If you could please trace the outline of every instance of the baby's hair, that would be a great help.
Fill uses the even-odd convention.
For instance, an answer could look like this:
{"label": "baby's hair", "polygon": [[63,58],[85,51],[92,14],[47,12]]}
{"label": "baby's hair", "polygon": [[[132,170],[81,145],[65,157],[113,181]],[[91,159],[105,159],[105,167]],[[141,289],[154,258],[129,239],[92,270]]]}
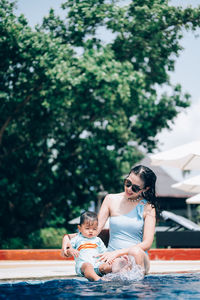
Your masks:
{"label": "baby's hair", "polygon": [[80,217],[80,225],[84,224],[86,220],[87,221],[92,222],[97,221],[98,223],[98,217],[96,213],[94,212],[86,211],[82,213]]}

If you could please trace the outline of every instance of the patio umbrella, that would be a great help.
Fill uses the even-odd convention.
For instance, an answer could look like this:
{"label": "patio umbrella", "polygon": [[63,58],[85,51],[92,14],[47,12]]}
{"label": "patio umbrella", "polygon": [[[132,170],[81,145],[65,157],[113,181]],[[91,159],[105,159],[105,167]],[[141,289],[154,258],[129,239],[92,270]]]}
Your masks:
{"label": "patio umbrella", "polygon": [[198,194],[196,195],[191,197],[187,199],[186,198],[186,203],[189,204],[200,204],[200,194]]}
{"label": "patio umbrella", "polygon": [[150,163],[153,165],[159,165],[175,167],[179,168],[182,170],[200,170],[200,140],[198,140],[190,143],[179,146],[171,149],[167,151],[161,152],[150,156],[152,162]]}
{"label": "patio umbrella", "polygon": [[68,222],[69,224],[76,225],[80,224],[80,217],[80,216],[73,219]]}
{"label": "patio umbrella", "polygon": [[200,175],[196,176],[195,176],[185,180],[178,183],[173,184],[172,187],[175,188],[189,192],[200,193]]}

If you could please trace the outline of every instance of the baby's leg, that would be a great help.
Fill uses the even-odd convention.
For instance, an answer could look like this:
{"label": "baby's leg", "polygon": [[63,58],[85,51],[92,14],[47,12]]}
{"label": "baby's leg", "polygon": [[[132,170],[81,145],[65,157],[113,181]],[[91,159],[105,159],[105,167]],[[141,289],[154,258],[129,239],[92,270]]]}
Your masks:
{"label": "baby's leg", "polygon": [[82,267],[81,265],[81,270],[84,275],[88,280],[92,281],[96,281],[100,279],[100,275],[99,277],[94,270],[93,266],[91,265],[93,264],[87,263],[83,263]]}
{"label": "baby's leg", "polygon": [[131,269],[131,265],[129,259],[127,255],[124,255],[124,256],[117,258],[113,261],[112,268],[112,272],[114,273],[126,271]]}

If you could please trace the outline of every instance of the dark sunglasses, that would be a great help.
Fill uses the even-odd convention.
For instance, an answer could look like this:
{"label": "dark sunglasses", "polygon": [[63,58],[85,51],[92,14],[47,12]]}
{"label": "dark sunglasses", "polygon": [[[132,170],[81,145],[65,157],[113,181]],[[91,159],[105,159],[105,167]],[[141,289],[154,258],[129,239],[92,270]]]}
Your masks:
{"label": "dark sunglasses", "polygon": [[130,180],[126,179],[124,180],[124,184],[127,188],[131,187],[132,191],[136,193],[137,193],[143,189],[144,188],[140,188],[138,185],[132,184],[132,182]]}

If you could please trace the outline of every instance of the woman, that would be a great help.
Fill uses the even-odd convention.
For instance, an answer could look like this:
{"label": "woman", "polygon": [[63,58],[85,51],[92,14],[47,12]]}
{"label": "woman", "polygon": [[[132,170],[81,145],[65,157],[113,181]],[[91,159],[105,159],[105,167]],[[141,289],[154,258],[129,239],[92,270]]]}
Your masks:
{"label": "woman", "polygon": [[[130,255],[134,257],[136,263],[144,269],[144,274],[148,274],[150,263],[147,252],[153,243],[156,220],[156,210],[157,206],[155,192],[156,176],[152,170],[144,166],[140,165],[131,169],[130,173],[124,181],[124,190],[122,193],[114,194],[109,194],[105,197],[98,215],[99,225],[98,229],[100,233],[109,217],[110,217],[110,237],[108,247],[108,251],[101,255],[100,256],[100,260],[109,264],[113,263],[113,261],[120,257]],[[64,237],[63,242],[63,253],[65,248],[65,241],[68,237]],[[106,268],[104,273],[107,273]]]}
{"label": "woman", "polygon": [[156,210],[157,206],[155,192],[156,176],[152,170],[144,166],[140,165],[131,169],[130,173],[124,182],[124,192],[116,194],[108,194],[103,201],[98,217],[99,221],[99,231],[101,231],[104,226],[109,216],[110,218],[110,237],[108,246],[108,250],[109,251],[100,256],[102,261],[110,263],[115,259],[124,255],[132,255],[135,259],[136,264],[140,265],[144,269],[144,273],[147,274],[149,270],[150,264],[147,252],[153,243],[156,220]]}

